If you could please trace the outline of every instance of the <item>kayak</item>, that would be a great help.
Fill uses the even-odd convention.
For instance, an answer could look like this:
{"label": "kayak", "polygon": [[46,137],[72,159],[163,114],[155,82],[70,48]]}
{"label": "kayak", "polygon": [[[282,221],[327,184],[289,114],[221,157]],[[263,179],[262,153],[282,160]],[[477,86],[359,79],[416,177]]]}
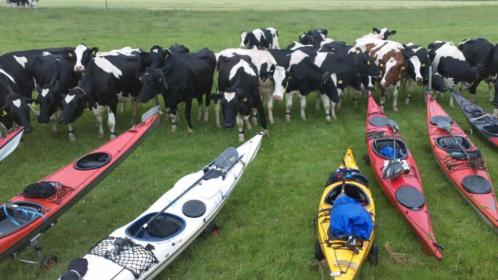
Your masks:
{"label": "kayak", "polygon": [[498,148],[498,118],[487,112],[482,108],[474,103],[463,97],[463,96],[452,90],[451,91],[452,97],[467,119],[471,126],[473,130],[478,131],[478,134],[485,138],[494,146]]}
{"label": "kayak", "polygon": [[[375,222],[375,206],[372,194],[368,187],[368,178],[361,173],[356,163],[351,146],[346,151],[343,159],[343,163],[336,171],[332,173],[326,185],[320,200],[318,211],[315,220],[315,229],[317,237],[315,248],[315,255],[320,260],[325,259],[330,271],[330,276],[334,279],[354,279],[363,263],[367,258],[372,264],[376,264],[378,260],[378,249],[374,242],[374,234],[373,225]],[[350,235],[334,236],[330,230],[331,224],[339,224],[344,220],[338,215],[331,215],[331,212],[339,208],[334,204],[338,201],[341,194],[353,199],[353,203],[344,206],[350,215],[345,218],[350,219],[354,218],[356,224],[362,225],[360,218],[356,218],[358,214],[357,206],[365,210],[363,215],[368,215],[371,223],[371,231],[362,237]],[[332,217],[337,218],[337,221],[331,222]]]}
{"label": "kayak", "polygon": [[32,245],[38,253],[38,236],[53,226],[58,218],[92,189],[124,159],[159,123],[159,108],[156,107],[144,114],[143,122],[134,126],[127,131],[92,152],[87,154],[39,181],[26,187],[24,191],[0,206],[0,259],[10,256],[14,256],[28,245]]}
{"label": "kayak", "polygon": [[[439,165],[444,172],[463,196],[485,221],[498,231],[498,205],[490,178],[480,152],[467,136],[457,123],[453,121],[438,103],[435,98],[428,96],[427,101],[427,123],[431,148]],[[446,129],[442,128],[441,122],[447,122],[451,136]]]}
{"label": "kayak", "polygon": [[17,147],[19,144],[22,137],[24,131],[23,127],[18,127],[3,138],[0,138],[0,161],[1,161],[11,154]]}
{"label": "kayak", "polygon": [[[391,203],[404,217],[422,243],[426,252],[433,255],[440,261],[443,257],[441,250],[443,248],[437,243],[432,227],[431,219],[425,198],[421,178],[414,159],[406,144],[398,132],[393,134],[393,129],[390,127],[394,121],[387,118],[374,99],[373,95],[369,91],[366,125],[367,159],[376,178],[381,188]],[[392,178],[386,177],[390,172],[389,168],[395,165],[396,161],[403,168],[402,173],[397,176]],[[397,155],[395,161],[387,152],[392,149],[392,154]],[[392,141],[395,136],[396,142]],[[394,142],[396,147],[392,146]]]}
{"label": "kayak", "polygon": [[97,280],[153,279],[177,257],[209,226],[228,198],[250,162],[254,159],[259,149],[264,134],[260,133],[237,148],[229,147],[212,162],[198,171],[188,174],[177,181],[173,187],[163,195],[149,208],[133,221],[117,229],[104,239],[95,245],[83,258],[72,260],[67,270],[60,279],[71,279],[76,276],[86,280],[93,279]]}

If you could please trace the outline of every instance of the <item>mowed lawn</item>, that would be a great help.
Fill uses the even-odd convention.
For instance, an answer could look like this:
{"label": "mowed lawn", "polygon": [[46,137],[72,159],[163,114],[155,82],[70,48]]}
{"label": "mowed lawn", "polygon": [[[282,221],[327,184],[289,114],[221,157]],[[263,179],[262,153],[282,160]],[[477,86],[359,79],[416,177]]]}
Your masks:
{"label": "mowed lawn", "polygon": [[[446,178],[427,149],[426,111],[420,88],[415,86],[411,105],[403,105],[405,93],[401,94],[400,112],[393,112],[389,104],[385,112],[400,123],[401,131],[417,161],[421,173],[437,239],[445,248],[443,262],[424,254],[419,243],[405,221],[389,203],[375,181],[369,167],[360,160],[365,151],[364,130],[366,102],[363,98],[355,108],[350,95],[346,97],[337,121],[327,123],[322,112],[314,109],[315,93],[308,98],[308,121],[299,120],[298,99],[294,103],[292,123],[285,123],[283,103],[276,105],[276,123],[270,127],[271,137],[265,138],[258,156],[249,167],[222,211],[215,220],[220,227],[220,233],[217,237],[204,236],[199,238],[160,275],[159,279],[323,279],[313,255],[314,236],[312,223],[326,178],[337,166],[346,147],[352,144],[362,171],[372,179],[371,186],[376,200],[378,225],[375,240],[381,247],[379,266],[363,265],[360,279],[498,279],[498,236],[477,215]],[[465,38],[482,36],[497,43],[496,8],[473,7],[466,8],[381,10],[217,12],[161,11],[68,8],[29,10],[0,8],[0,52],[44,47],[73,46],[81,42],[106,50],[128,46],[146,49],[157,43],[165,47],[177,42],[185,44],[192,50],[208,47],[215,51],[239,45],[239,31],[273,25],[281,35],[281,45],[285,46],[302,32],[314,27],[327,27],[331,37],[350,42],[375,27],[387,26],[398,31],[393,39],[403,42],[413,41],[424,45],[435,40],[450,40],[457,42]],[[48,272],[13,260],[5,260],[0,263],[0,279],[56,279],[67,267],[68,261],[83,255],[96,243],[116,228],[132,220],[172,186],[182,176],[200,168],[229,145],[238,145],[236,131],[216,129],[212,107],[209,124],[195,121],[193,134],[187,134],[183,115],[178,131],[172,134],[169,123],[164,123],[136,151],[79,203],[67,212],[43,239],[44,252],[59,256],[59,264]],[[35,124],[33,133],[26,135],[24,142],[9,158],[0,163],[0,201],[6,201],[27,186],[105,142],[108,138],[98,138],[93,114],[87,113],[75,123],[77,143],[69,143],[63,126],[55,137],[47,127]],[[470,136],[481,150],[494,181],[498,181],[498,152],[481,139]],[[463,128],[469,128],[458,108],[449,107],[447,95],[440,101]],[[477,103],[491,111],[486,85],[479,89]],[[129,106],[127,112],[118,115],[118,129],[124,132],[130,125]],[[26,250],[21,257],[34,258],[33,250]],[[260,129],[253,128],[248,138]]]}

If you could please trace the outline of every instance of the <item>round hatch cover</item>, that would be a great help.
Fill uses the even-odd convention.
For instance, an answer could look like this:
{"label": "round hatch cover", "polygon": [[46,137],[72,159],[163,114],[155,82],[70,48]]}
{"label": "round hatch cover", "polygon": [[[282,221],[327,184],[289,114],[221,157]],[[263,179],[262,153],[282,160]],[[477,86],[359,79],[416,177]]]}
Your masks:
{"label": "round hatch cover", "polygon": [[422,193],[415,188],[411,186],[407,185],[399,187],[395,194],[397,201],[406,207],[413,210],[417,210],[421,208],[425,203],[425,199]]}
{"label": "round hatch cover", "polygon": [[90,170],[99,168],[107,164],[111,161],[111,156],[108,154],[104,152],[98,152],[94,153],[91,153],[86,155],[78,160],[75,164],[75,168],[79,170]]}
{"label": "round hatch cover", "polygon": [[430,123],[433,125],[437,125],[439,122],[444,121],[449,122],[451,125],[453,122],[453,121],[451,117],[447,116],[434,116],[430,119]]}
{"label": "round hatch cover", "polygon": [[189,200],[183,205],[182,210],[184,215],[188,217],[194,218],[201,217],[206,211],[206,206],[202,201],[198,200]]}
{"label": "round hatch cover", "polygon": [[386,126],[388,122],[388,118],[387,118],[383,116],[374,116],[370,118],[369,121],[370,124],[376,126]]}
{"label": "round hatch cover", "polygon": [[462,184],[466,191],[467,191],[471,193],[480,194],[490,193],[492,189],[491,184],[487,179],[481,176],[477,175],[470,175],[466,177],[462,180]]}

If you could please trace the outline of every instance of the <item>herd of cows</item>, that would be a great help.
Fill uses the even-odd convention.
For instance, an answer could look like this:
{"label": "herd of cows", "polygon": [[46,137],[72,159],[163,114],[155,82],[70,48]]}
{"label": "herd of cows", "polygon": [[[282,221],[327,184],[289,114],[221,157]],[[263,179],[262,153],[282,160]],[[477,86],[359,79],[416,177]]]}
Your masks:
{"label": "herd of cows", "polygon": [[[242,33],[240,48],[231,48],[215,53],[206,48],[193,53],[185,46],[176,44],[167,49],[155,45],[148,51],[127,47],[107,52],[99,52],[98,48],[80,44],[75,47],[52,48],[9,52],[0,56],[0,125],[4,130],[16,125],[24,126],[26,132],[31,132],[30,112],[36,113],[39,123],[57,122],[68,127],[69,139],[76,140],[72,124],[89,108],[96,116],[100,135],[104,135],[103,112],[108,111],[107,123],[111,137],[115,136],[116,117],[118,101],[124,99],[133,101],[133,120],[137,116],[139,104],[153,100],[157,103],[159,93],[163,96],[165,108],[174,131],[178,122],[177,105],[185,102],[185,117],[188,131],[192,130],[191,113],[192,103],[195,98],[199,105],[199,119],[208,120],[208,107],[212,100],[215,104],[216,126],[225,128],[238,127],[239,140],[244,141],[244,128],[259,123],[267,131],[267,122],[273,123],[273,102],[285,99],[285,120],[290,121],[293,94],[299,95],[301,119],[306,119],[306,97],[312,92],[318,92],[327,120],[336,119],[335,111],[346,88],[350,87],[359,93],[374,88],[376,84],[380,89],[380,104],[384,106],[387,91],[393,92],[393,110],[398,110],[398,93],[402,84],[415,82],[426,86],[430,78],[434,91],[444,91],[459,84],[473,95],[481,80],[489,83],[491,95],[493,86],[498,90],[496,75],[498,71],[498,46],[482,38],[465,40],[456,46],[450,42],[437,41],[429,44],[428,49],[413,43],[401,43],[387,39],[396,34],[395,30],[373,28],[371,32],[357,39],[352,45],[329,38],[327,29],[308,30],[285,49],[280,49],[278,31],[274,28],[264,28]],[[498,93],[491,102],[498,108]],[[38,93],[36,100],[31,96],[35,88]],[[429,65],[432,65],[433,73],[429,78]],[[38,112],[32,104],[36,102],[39,106]],[[212,82],[217,71],[217,83]],[[217,93],[212,93],[214,83]],[[408,93],[406,103],[411,100]]]}

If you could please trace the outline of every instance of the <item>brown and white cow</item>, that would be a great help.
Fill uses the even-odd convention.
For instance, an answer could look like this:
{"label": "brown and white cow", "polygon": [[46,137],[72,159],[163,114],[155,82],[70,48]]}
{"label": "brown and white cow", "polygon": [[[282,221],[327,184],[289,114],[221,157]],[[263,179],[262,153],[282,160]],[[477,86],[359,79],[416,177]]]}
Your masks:
{"label": "brown and white cow", "polygon": [[[402,44],[391,40],[381,40],[376,38],[372,38],[369,40],[361,40],[361,45],[352,46],[354,50],[356,47],[363,48],[369,52],[369,55],[375,59],[376,63],[381,69],[381,74],[382,76],[380,81],[381,95],[380,103],[383,108],[385,101],[385,96],[388,88],[393,87],[393,110],[398,112],[398,101],[397,101],[401,78],[405,70],[406,64],[403,52],[404,48]],[[357,39],[357,43],[359,43]]]}

